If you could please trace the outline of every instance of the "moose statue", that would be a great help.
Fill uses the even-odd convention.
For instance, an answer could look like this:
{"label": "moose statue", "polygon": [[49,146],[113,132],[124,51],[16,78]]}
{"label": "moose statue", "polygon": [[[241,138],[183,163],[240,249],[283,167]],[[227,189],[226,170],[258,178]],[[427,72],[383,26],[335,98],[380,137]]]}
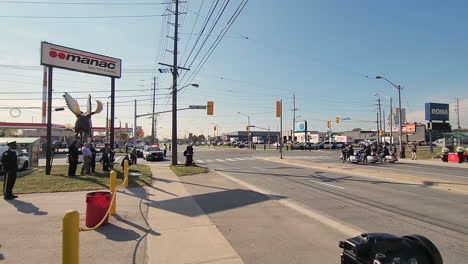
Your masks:
{"label": "moose statue", "polygon": [[66,92],[63,96],[64,97],[68,107],[72,113],[74,113],[77,118],[74,129],[76,139],[80,138],[82,144],[84,138],[86,142],[89,136],[92,142],[94,141],[92,137],[92,125],[91,116],[100,113],[103,109],[103,104],[98,100],[96,100],[97,105],[95,111],[91,112],[91,95],[89,95],[87,106],[87,110],[85,113],[81,111],[78,102]]}

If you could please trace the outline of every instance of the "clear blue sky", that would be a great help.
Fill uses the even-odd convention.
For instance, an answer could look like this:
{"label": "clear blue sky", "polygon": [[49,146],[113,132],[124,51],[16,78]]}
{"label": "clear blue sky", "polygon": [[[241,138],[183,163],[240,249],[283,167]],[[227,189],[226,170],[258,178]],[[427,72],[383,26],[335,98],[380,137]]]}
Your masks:
{"label": "clear blue sky", "polygon": [[[251,116],[251,124],[276,130],[278,122],[274,115],[274,100],[284,99],[284,130],[291,129],[292,94],[296,94],[297,115],[309,121],[309,129],[325,131],[325,120],[332,119],[337,115],[349,117],[353,120],[341,124],[341,130],[357,127],[368,128],[375,127],[369,121],[375,119],[375,93],[392,96],[396,105],[396,90],[383,81],[374,79],[374,75],[382,75],[403,87],[403,105],[408,111],[408,121],[423,121],[424,102],[451,103],[451,121],[455,120],[453,104],[456,96],[460,97],[462,126],[468,127],[468,88],[468,76],[465,72],[468,67],[468,38],[466,34],[468,3],[464,1],[351,1],[274,1],[258,0],[249,2],[232,27],[193,82],[200,84],[199,88],[189,87],[180,94],[179,107],[191,104],[205,104],[207,100],[215,101],[215,116],[206,116],[204,111],[179,111],[179,135],[190,132],[197,134],[213,129],[211,123],[217,123],[223,132],[245,129],[247,118],[236,113],[241,112]],[[151,79],[155,74],[158,78],[159,110],[169,110],[166,88],[171,85],[171,75],[157,73],[157,62],[171,63],[171,54],[163,50],[172,48],[171,42],[164,37],[173,33],[164,32],[166,17],[97,19],[62,19],[0,18],[2,38],[0,45],[0,67],[1,101],[4,106],[39,106],[41,96],[41,73],[39,65],[39,47],[42,40],[123,59],[123,78],[117,81],[117,90],[137,89],[135,92],[122,91],[117,93],[117,101],[146,100],[151,98]],[[0,2],[0,16],[92,16],[121,15],[162,15],[167,5],[114,6],[74,5],[8,4]],[[97,93],[92,91],[108,89],[110,81],[106,78],[57,70],[55,86],[54,105],[64,105],[61,95],[65,91],[89,91],[93,96],[107,97],[109,93]],[[213,0],[188,0],[188,6],[184,5],[180,39],[180,63],[184,63],[197,35],[190,35],[200,6],[203,2],[193,33],[198,34]],[[24,110],[18,119],[9,118],[9,110],[0,109],[1,121],[40,121],[40,110]],[[210,45],[241,0],[231,0],[206,46]],[[131,103],[120,103],[115,116],[133,126],[133,107]],[[158,129],[160,138],[170,136],[170,114],[161,114]],[[58,123],[73,123],[73,115],[69,112],[54,113]],[[146,113],[151,109],[150,101],[141,101],[138,113]],[[140,119],[139,123],[149,133],[150,119]],[[96,116],[95,125],[104,124],[105,113]],[[36,67],[7,69],[4,65]],[[33,92],[19,95],[5,94],[14,91]],[[205,48],[193,65],[195,66],[205,53]],[[84,93],[70,93],[82,98]],[[383,98],[387,115],[388,102]]]}

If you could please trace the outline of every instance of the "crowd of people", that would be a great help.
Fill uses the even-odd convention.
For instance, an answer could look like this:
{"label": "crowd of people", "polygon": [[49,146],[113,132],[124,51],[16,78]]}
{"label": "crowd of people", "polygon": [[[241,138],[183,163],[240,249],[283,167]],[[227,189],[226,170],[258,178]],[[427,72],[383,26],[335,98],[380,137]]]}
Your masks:
{"label": "crowd of people", "polygon": [[[95,172],[96,164],[96,153],[98,153],[93,143],[86,142],[83,146],[81,151],[83,156],[83,165],[80,172],[80,175],[90,175]],[[73,140],[68,149],[69,151],[68,158],[69,156],[69,163],[68,176],[76,176],[76,171],[78,163],[79,152],[79,148],[77,140]],[[102,155],[102,161],[103,171],[109,171],[111,160],[113,163],[115,152],[109,148],[109,144],[106,143],[99,151]]]}

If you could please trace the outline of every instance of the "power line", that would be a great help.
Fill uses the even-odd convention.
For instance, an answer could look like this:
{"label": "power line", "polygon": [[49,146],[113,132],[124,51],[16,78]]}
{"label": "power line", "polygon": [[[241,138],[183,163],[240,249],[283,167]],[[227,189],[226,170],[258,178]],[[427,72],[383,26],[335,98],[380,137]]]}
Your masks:
{"label": "power line", "polygon": [[158,5],[167,4],[167,2],[129,2],[113,3],[91,2],[66,2],[46,1],[0,1],[0,4],[30,4],[51,5],[115,5]]}
{"label": "power line", "polygon": [[111,16],[113,15],[107,16],[33,16],[5,15],[0,15],[0,18],[15,18],[36,19],[100,19],[121,18],[138,18],[159,17],[164,15],[156,14],[152,14],[148,15],[121,15]]}

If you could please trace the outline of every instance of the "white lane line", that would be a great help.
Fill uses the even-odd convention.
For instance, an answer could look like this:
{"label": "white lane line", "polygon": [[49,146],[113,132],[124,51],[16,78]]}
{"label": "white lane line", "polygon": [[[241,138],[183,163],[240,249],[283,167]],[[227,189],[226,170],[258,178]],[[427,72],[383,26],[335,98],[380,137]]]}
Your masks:
{"label": "white lane line", "polygon": [[249,157],[244,158],[247,160],[255,160],[255,158]]}
{"label": "white lane line", "polygon": [[235,161],[235,160],[230,158],[226,158],[227,161]]}
{"label": "white lane line", "polygon": [[242,158],[233,158],[236,160],[240,160],[241,161],[246,160]]}
{"label": "white lane line", "polygon": [[215,170],[218,174],[226,178],[243,186],[256,192],[261,193],[270,198],[275,200],[285,206],[300,213],[313,219],[342,233],[347,236],[356,236],[356,234],[361,234],[365,232],[331,218],[317,211],[313,211],[313,210],[297,203],[289,198],[282,199],[278,199],[273,193],[267,190],[258,187],[233,177],[225,173]]}
{"label": "white lane line", "polygon": [[338,188],[341,189],[345,189],[345,188],[338,186],[334,185],[321,182],[313,180],[309,180],[309,181],[314,182],[320,184],[326,185],[332,187]]}
{"label": "white lane line", "polygon": [[221,159],[215,159],[216,161],[221,162],[225,162],[225,160]]}
{"label": "white lane line", "polygon": [[209,159],[207,160],[205,161],[207,162],[213,162],[213,160]]}
{"label": "white lane line", "polygon": [[252,168],[259,169],[260,170],[264,170],[265,172],[266,169],[258,167],[252,166]]}
{"label": "white lane line", "polygon": [[256,159],[264,159],[264,157],[253,157]]}
{"label": "white lane line", "polygon": [[204,161],[202,160],[196,160],[197,163],[204,163]]}

